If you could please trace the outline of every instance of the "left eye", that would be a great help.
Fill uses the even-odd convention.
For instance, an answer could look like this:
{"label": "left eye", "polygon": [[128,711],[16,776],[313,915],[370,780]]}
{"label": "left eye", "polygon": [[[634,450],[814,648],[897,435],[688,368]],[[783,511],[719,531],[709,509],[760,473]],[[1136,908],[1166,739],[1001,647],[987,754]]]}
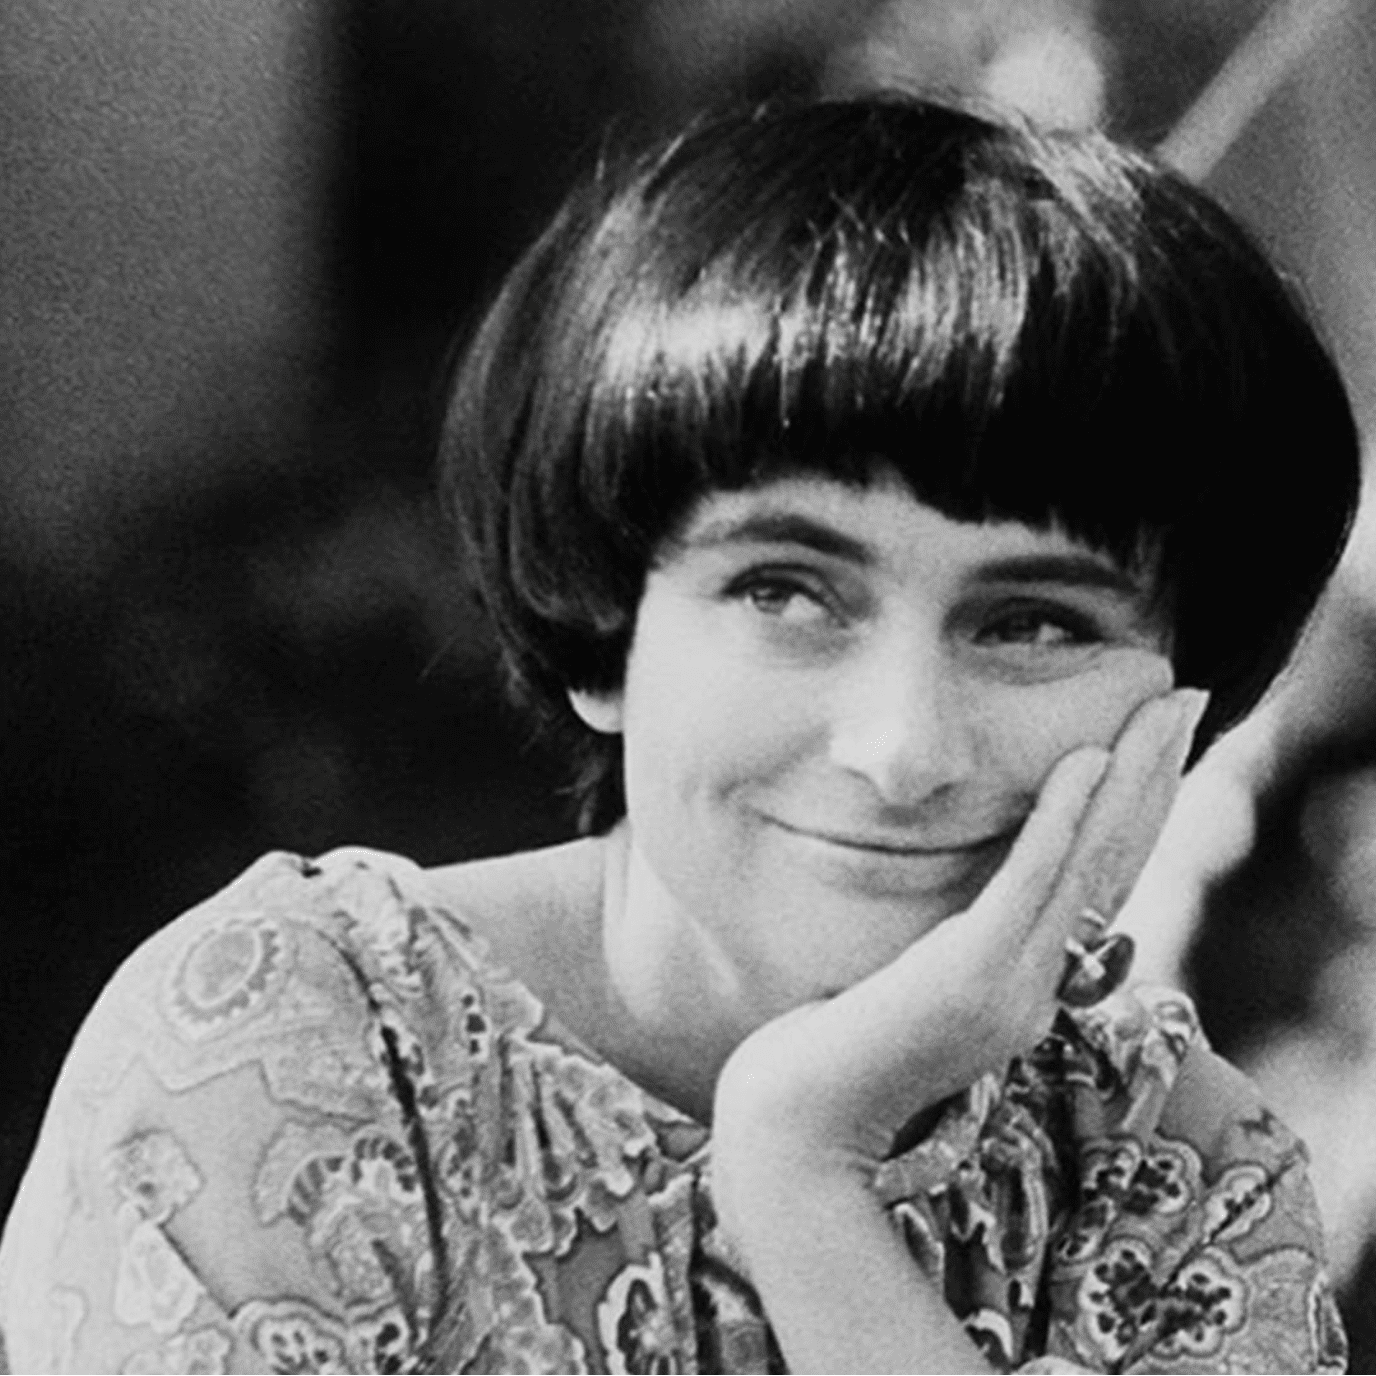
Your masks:
{"label": "left eye", "polygon": [[1025,645],[1038,648],[1090,643],[1097,639],[1092,628],[1077,618],[1060,613],[1028,610],[1002,616],[987,624],[977,638],[985,643]]}

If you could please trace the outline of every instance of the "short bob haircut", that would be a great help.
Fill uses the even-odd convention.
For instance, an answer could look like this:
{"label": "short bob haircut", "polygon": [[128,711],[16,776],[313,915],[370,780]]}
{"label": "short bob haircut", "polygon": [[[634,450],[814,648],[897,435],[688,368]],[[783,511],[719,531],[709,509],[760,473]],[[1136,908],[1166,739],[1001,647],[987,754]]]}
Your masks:
{"label": "short bob haircut", "polygon": [[591,733],[570,709],[568,690],[610,691],[620,686],[643,586],[657,550],[701,495],[805,471],[863,484],[880,464],[891,465],[921,501],[958,520],[1017,519],[1041,529],[1055,523],[1131,568],[1149,556],[1171,628],[1176,681],[1212,691],[1194,751],[1252,708],[1283,665],[1338,558],[1355,509],[1360,461],[1352,413],[1334,364],[1265,256],[1209,197],[1159,164],[1095,135],[1045,135],[944,106],[890,98],[755,108],[712,118],[620,167],[603,162],[575,191],[507,278],[454,375],[440,458],[513,688],[570,749],[583,830],[604,831],[624,813],[619,738]]}

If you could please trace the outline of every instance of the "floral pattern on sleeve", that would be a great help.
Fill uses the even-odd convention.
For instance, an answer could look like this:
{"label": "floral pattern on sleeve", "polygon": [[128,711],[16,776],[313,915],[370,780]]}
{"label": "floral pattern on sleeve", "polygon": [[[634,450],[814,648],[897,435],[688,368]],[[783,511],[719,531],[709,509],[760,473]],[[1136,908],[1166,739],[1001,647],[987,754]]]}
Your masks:
{"label": "floral pattern on sleeve", "polygon": [[[0,1325],[21,1368],[165,1371],[783,1371],[783,1360],[745,1269],[717,1228],[709,1187],[707,1134],[564,1035],[525,988],[493,964],[461,917],[437,902],[422,871],[397,858],[351,849],[314,862],[273,855],[136,954],[77,1045],[0,1257]],[[875,1190],[913,1254],[996,1368],[1034,1371],[1340,1371],[1345,1357],[1301,1146],[1258,1105],[1248,1084],[1206,1050],[1189,1003],[1172,992],[1138,992],[1062,1020],[1036,1051],[956,1097],[876,1177]],[[110,1120],[125,1124],[94,1160],[89,1147]]]}
{"label": "floral pattern on sleeve", "polygon": [[920,1263],[944,1284],[947,1298],[991,1363],[1006,1370],[1036,1359],[1055,1358],[1090,1371],[1345,1370],[1345,1344],[1322,1262],[1321,1230],[1305,1175],[1304,1148],[1258,1105],[1249,1083],[1206,1051],[1188,1001],[1175,992],[1140,990],[1061,1021],[1054,1033],[998,1083],[988,1080],[962,1097],[928,1141],[882,1171],[878,1182]]}

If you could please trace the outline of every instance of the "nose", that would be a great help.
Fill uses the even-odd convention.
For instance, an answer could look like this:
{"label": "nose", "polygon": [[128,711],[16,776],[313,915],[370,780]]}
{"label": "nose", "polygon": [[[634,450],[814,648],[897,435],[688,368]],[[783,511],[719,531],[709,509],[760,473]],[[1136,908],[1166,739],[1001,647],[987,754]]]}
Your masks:
{"label": "nose", "polygon": [[971,777],[976,766],[976,732],[972,689],[943,653],[937,635],[894,635],[853,664],[835,701],[830,743],[831,763],[866,779],[887,805],[912,807],[947,793]]}

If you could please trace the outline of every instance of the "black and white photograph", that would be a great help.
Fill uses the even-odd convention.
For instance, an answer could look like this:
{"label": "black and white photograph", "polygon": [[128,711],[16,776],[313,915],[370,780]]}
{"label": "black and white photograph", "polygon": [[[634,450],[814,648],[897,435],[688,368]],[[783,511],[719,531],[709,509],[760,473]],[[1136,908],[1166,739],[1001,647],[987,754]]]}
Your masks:
{"label": "black and white photograph", "polygon": [[679,1372],[1376,1373],[1376,0],[4,0],[0,24],[0,1372]]}

